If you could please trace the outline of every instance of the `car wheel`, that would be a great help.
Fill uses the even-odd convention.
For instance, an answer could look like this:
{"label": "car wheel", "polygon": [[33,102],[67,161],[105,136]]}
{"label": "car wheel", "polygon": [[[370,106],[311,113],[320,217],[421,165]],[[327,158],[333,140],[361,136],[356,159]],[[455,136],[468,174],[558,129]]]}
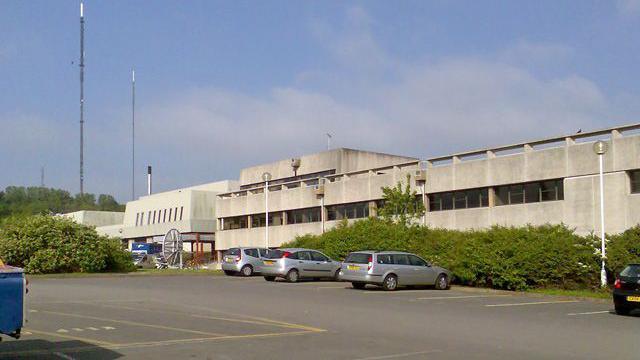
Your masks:
{"label": "car wheel", "polygon": [[264,276],[264,278],[266,281],[273,282],[275,280],[275,276]]}
{"label": "car wheel", "polygon": [[436,280],[435,287],[438,290],[444,290],[449,289],[449,282],[448,277],[444,274],[440,274],[437,278]]}
{"label": "car wheel", "polygon": [[616,314],[621,315],[628,315],[630,311],[631,310],[625,307],[619,306],[615,306],[615,310]]}
{"label": "car wheel", "polygon": [[382,286],[385,291],[395,291],[397,288],[398,284],[398,280],[396,275],[390,274],[391,275],[387,275],[383,281],[383,282]]}
{"label": "car wheel", "polygon": [[235,272],[228,270],[224,270],[225,275],[231,276],[235,275]]}
{"label": "car wheel", "polygon": [[241,272],[242,276],[247,277],[251,276],[253,273],[253,268],[249,265],[244,265],[246,266],[242,267]]}
{"label": "car wheel", "polygon": [[335,271],[333,278],[334,281],[339,281],[340,279],[339,280],[340,269],[339,269]]}
{"label": "car wheel", "polygon": [[352,282],[352,287],[356,289],[364,289],[366,285],[365,283],[356,282]]}
{"label": "car wheel", "polygon": [[291,283],[294,283],[298,281],[299,279],[299,274],[297,270],[293,269],[289,271],[286,276],[286,280]]}

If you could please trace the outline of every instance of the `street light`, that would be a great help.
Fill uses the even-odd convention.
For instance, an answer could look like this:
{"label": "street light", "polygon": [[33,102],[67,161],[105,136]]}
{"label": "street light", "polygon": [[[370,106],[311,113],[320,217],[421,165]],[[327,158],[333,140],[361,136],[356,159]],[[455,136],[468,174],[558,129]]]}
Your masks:
{"label": "street light", "polygon": [[269,212],[268,209],[268,191],[269,181],[271,180],[272,176],[269,172],[266,172],[262,174],[262,178],[265,183],[264,193],[265,195],[265,239],[266,249],[269,249],[269,242],[268,221]]}
{"label": "street light", "polygon": [[604,206],[603,163],[603,157],[607,150],[607,143],[601,140],[594,143],[593,149],[598,156],[599,158],[599,171],[600,193],[600,215],[601,237],[601,287],[607,287],[607,276],[605,268],[606,247],[605,240],[604,210]]}

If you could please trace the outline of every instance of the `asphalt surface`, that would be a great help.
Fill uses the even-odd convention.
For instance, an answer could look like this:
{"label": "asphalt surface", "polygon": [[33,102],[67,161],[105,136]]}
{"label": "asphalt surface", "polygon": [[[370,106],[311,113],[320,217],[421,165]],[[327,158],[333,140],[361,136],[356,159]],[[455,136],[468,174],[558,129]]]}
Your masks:
{"label": "asphalt surface", "polygon": [[247,278],[196,276],[151,276],[65,279],[32,279],[30,285],[28,323],[20,340],[14,341],[5,337],[0,344],[0,358],[87,359],[325,359],[366,360],[389,359],[640,359],[640,316],[618,316],[613,314],[611,302],[462,289],[443,291],[427,289],[386,292],[374,289],[353,290],[348,283],[310,282],[291,284],[282,282],[268,283],[260,277]]}

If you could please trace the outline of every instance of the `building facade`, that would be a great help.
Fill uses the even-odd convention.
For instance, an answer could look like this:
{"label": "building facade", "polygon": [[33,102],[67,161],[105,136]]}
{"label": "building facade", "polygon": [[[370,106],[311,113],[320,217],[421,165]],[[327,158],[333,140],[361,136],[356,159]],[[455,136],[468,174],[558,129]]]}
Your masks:
{"label": "building facade", "polygon": [[[529,224],[563,223],[582,234],[599,231],[599,161],[592,148],[595,140],[604,140],[609,147],[604,159],[605,230],[609,233],[618,233],[640,222],[640,124],[625,126],[460,153],[420,161],[414,158],[344,149],[330,151],[248,168],[241,172],[238,190],[217,194],[216,201],[218,229],[215,248],[221,251],[236,246],[278,246],[302,234],[320,234],[345,219],[353,220],[374,216],[381,203],[383,186],[392,186],[409,176],[411,186],[417,191],[427,210],[423,222],[428,226],[455,229],[478,229],[496,225],[519,226]],[[264,173],[271,173],[266,206]],[[265,230],[265,209],[269,210],[268,245]]]}

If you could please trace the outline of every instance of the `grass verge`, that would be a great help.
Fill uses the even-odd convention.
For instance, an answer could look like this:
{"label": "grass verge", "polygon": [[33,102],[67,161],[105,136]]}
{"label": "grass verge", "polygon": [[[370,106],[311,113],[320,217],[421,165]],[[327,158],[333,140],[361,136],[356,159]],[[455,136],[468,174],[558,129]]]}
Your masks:
{"label": "grass verge", "polygon": [[573,297],[584,298],[611,299],[611,291],[608,289],[599,289],[595,290],[589,289],[572,290],[558,289],[548,288],[550,289],[533,289],[525,291],[529,293],[534,293],[546,295],[561,296]]}

